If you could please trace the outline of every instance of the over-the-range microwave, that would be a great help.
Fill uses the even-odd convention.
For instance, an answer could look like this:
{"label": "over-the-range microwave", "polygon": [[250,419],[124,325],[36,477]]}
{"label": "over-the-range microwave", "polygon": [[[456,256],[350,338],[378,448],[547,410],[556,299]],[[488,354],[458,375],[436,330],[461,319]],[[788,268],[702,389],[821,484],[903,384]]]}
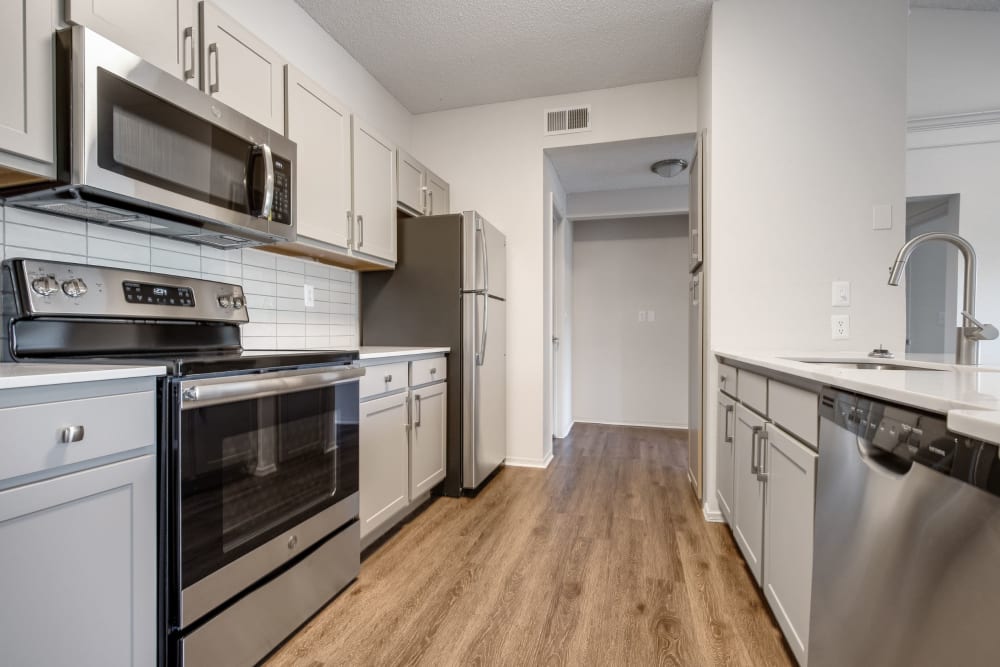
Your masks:
{"label": "over-the-range microwave", "polygon": [[295,144],[282,135],[236,111],[81,25],[56,32],[56,181],[25,186],[0,192],[6,206],[18,207],[222,247],[235,247],[295,240]]}

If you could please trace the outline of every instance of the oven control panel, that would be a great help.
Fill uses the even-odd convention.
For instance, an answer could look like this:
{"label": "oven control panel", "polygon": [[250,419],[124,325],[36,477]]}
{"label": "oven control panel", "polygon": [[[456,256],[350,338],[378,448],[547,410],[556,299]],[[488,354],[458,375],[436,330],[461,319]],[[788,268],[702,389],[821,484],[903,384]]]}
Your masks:
{"label": "oven control panel", "polygon": [[248,321],[245,295],[240,286],[213,281],[104,267],[44,260],[16,259],[6,263],[20,295],[19,311],[22,315],[100,317],[119,317],[135,319],[176,319],[244,323]]}

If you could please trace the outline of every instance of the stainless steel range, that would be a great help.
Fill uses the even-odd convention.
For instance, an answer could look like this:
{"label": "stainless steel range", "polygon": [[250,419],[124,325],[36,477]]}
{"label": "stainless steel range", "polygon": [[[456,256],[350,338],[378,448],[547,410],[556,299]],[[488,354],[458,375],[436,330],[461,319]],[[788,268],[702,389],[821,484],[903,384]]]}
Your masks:
{"label": "stainless steel range", "polygon": [[244,296],[240,286],[158,274],[40,260],[15,259],[3,262],[3,354],[6,361],[73,361],[163,364],[169,373],[160,381],[159,506],[162,645],[159,660],[169,665],[247,665],[259,661],[357,576],[360,565],[358,510],[358,453],[359,369],[357,351],[242,351],[239,324],[249,321]]}

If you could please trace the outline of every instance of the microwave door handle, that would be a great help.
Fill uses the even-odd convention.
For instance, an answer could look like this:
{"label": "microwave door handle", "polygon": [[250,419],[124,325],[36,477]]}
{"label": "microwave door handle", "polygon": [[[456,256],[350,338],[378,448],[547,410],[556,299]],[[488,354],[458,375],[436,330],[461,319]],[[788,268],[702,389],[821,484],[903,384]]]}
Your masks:
{"label": "microwave door handle", "polygon": [[264,143],[259,146],[265,163],[265,187],[264,200],[261,209],[260,217],[270,219],[272,210],[274,195],[274,185],[275,181],[274,166],[272,151],[268,144]]}
{"label": "microwave door handle", "polygon": [[348,382],[355,382],[366,373],[364,368],[349,367],[342,369],[317,372],[282,374],[276,377],[234,381],[230,379],[186,382],[181,384],[181,409],[184,410],[262,398],[328,387]]}

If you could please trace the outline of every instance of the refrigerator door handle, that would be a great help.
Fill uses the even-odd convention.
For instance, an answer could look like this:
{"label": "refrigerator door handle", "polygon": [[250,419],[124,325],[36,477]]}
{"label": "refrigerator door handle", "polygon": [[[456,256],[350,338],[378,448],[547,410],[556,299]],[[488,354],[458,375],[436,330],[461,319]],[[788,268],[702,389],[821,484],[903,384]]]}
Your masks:
{"label": "refrigerator door handle", "polygon": [[481,250],[481,254],[483,262],[483,282],[482,291],[485,295],[489,293],[489,271],[488,252],[484,229],[481,221],[478,221],[476,229]]}
{"label": "refrigerator door handle", "polygon": [[[483,319],[479,348],[476,353],[476,366],[482,366],[485,361],[487,338],[489,322],[489,296],[485,293],[481,294],[484,300]],[[478,292],[475,296],[477,299],[480,295]]]}

